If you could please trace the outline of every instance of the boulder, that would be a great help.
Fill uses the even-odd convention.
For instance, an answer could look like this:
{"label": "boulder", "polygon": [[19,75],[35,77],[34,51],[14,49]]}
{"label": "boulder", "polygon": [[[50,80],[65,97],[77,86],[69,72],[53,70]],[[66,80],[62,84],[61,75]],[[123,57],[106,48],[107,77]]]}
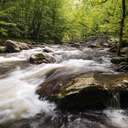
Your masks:
{"label": "boulder", "polygon": [[47,48],[43,48],[43,52],[49,53],[53,52],[51,49]]}
{"label": "boulder", "polygon": [[111,93],[102,86],[96,86],[92,85],[94,86],[90,86],[81,90],[77,93],[72,93],[74,94],[67,95],[58,101],[58,107],[63,110],[76,111],[82,111],[88,109],[95,110],[104,109],[108,104],[108,103],[112,96]]}
{"label": "boulder", "polygon": [[24,43],[20,43],[19,48],[20,46],[20,50],[27,50],[31,48],[31,45]]}
{"label": "boulder", "polygon": [[127,54],[128,57],[128,47],[124,47],[122,48],[121,49],[121,53],[126,54]]}
{"label": "boulder", "polygon": [[[37,92],[40,96],[41,97],[46,97],[50,100],[55,101],[59,109],[69,111],[83,111],[89,109],[94,110],[92,109],[99,110],[103,109],[106,107],[110,106],[111,100],[116,92],[120,92],[119,93],[123,107],[128,106],[128,104],[125,97],[127,95],[128,91],[128,85],[125,84],[121,81],[125,81],[128,79],[128,75],[123,75],[111,74],[94,73],[87,75],[72,76],[62,76],[60,75],[54,79],[47,81],[40,85],[40,86],[37,91]],[[52,72],[56,72],[57,68],[55,71]]]}
{"label": "boulder", "polygon": [[122,47],[128,47],[128,40],[123,40],[122,43]]}
{"label": "boulder", "polygon": [[117,47],[118,46],[114,45],[110,47],[109,51],[113,53],[117,52]]}
{"label": "boulder", "polygon": [[7,52],[20,52],[20,50],[19,46],[16,42],[9,40],[7,40],[5,44],[6,48],[7,48]]}
{"label": "boulder", "polygon": [[25,50],[30,49],[30,45],[29,45],[25,43],[19,43],[11,40],[7,40],[5,43],[5,44],[7,51],[7,52],[11,53],[16,52],[20,52],[21,50]]}
{"label": "boulder", "polygon": [[54,58],[46,54],[42,53],[37,53],[39,54],[32,55],[30,58],[30,63],[35,64],[47,63],[51,63],[55,62]]}
{"label": "boulder", "polygon": [[120,64],[117,68],[116,71],[121,72],[126,72],[127,74],[128,70],[128,63],[126,64],[125,62],[124,64]]}
{"label": "boulder", "polygon": [[0,53],[5,53],[7,51],[5,46],[0,46]]}
{"label": "boulder", "polygon": [[124,88],[119,89],[120,99],[120,104],[121,106],[120,107],[124,109],[127,108],[128,108],[128,104],[127,100],[128,94],[128,80],[124,80],[122,84],[122,87]]}
{"label": "boulder", "polygon": [[106,47],[104,48],[109,47],[110,47],[112,42],[108,37],[95,37],[97,38],[93,38],[85,41],[87,41],[87,46],[91,48],[99,48]]}
{"label": "boulder", "polygon": [[[126,98],[128,95],[128,75],[114,75],[110,74],[103,75],[101,74],[97,76],[99,79],[98,81],[94,74],[94,79],[92,83],[87,84],[85,81],[87,78],[79,78],[79,83],[78,81],[78,77],[76,80],[73,84],[66,88],[60,91],[62,93],[63,91],[63,97],[60,97],[58,101],[58,107],[62,109],[62,110],[77,111],[83,111],[87,109],[95,110],[104,109],[107,107],[110,107],[114,105],[112,103],[111,105],[111,100],[117,95],[115,94],[119,94],[120,100],[120,105],[122,108],[126,108],[128,107],[127,98]],[[112,78],[110,79],[109,80],[109,75]],[[103,76],[100,79],[99,76]],[[107,80],[106,77],[106,76],[108,76]],[[82,82],[83,80],[84,79],[84,82]],[[107,81],[110,80],[109,82]],[[80,83],[81,80],[81,85]],[[78,86],[79,84],[79,88]]]}
{"label": "boulder", "polygon": [[74,43],[70,43],[70,45],[71,47],[80,48],[81,46],[80,42],[72,42]]}
{"label": "boulder", "polygon": [[128,72],[128,58],[124,57],[116,57],[112,58],[111,62],[115,64],[118,64],[116,65],[115,65],[114,69],[119,72]]}
{"label": "boulder", "polygon": [[126,58],[122,57],[113,57],[111,60],[112,63],[115,64],[120,64],[122,62],[126,62],[127,61]]}

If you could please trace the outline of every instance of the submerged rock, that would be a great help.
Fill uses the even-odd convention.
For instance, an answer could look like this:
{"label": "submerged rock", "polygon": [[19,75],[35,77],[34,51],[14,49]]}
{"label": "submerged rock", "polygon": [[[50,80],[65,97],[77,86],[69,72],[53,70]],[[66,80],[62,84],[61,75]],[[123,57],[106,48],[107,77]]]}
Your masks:
{"label": "submerged rock", "polygon": [[120,64],[122,62],[127,62],[127,59],[123,57],[113,57],[111,60],[112,63],[115,64]]}
{"label": "submerged rock", "polygon": [[50,56],[46,55],[48,54],[41,53],[37,53],[39,54],[32,55],[30,58],[30,63],[35,64],[47,63],[51,63],[55,62],[54,58]]}
{"label": "submerged rock", "polygon": [[20,43],[10,40],[8,40],[5,42],[5,46],[7,50],[7,52],[11,53],[14,52],[20,52],[21,50],[25,50],[30,49],[31,46],[25,43]]}

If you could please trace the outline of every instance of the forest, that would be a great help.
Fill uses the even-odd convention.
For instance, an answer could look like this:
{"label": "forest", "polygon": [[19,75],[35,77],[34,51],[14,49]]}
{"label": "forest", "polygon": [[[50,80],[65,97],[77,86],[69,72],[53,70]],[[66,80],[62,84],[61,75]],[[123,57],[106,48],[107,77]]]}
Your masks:
{"label": "forest", "polygon": [[[89,37],[104,36],[119,38],[122,21],[123,17],[123,39],[128,41],[128,9],[126,8],[128,5],[128,0],[50,0],[12,0],[0,0],[0,38],[5,39],[9,38],[14,39],[30,40],[48,42],[52,43],[57,42],[61,42],[64,40],[76,40],[85,39]],[[124,7],[123,5],[124,2]]]}
{"label": "forest", "polygon": [[128,0],[0,0],[0,128],[128,128]]}

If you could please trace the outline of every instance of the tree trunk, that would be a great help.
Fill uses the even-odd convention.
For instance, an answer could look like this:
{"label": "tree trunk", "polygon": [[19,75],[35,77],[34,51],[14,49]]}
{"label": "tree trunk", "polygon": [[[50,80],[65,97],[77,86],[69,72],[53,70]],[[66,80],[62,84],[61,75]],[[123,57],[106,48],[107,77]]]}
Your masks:
{"label": "tree trunk", "polygon": [[122,14],[123,12],[121,21],[120,26],[120,30],[119,41],[118,48],[117,55],[120,56],[120,50],[122,46],[122,41],[123,35],[124,23],[126,14],[125,1],[126,0],[122,0]]}

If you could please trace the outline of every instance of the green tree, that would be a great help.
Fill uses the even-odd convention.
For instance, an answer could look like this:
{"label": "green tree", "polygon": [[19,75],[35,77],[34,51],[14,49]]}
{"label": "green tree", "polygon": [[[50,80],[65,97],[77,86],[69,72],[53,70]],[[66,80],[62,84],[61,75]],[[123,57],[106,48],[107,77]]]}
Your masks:
{"label": "green tree", "polygon": [[120,31],[119,40],[118,51],[117,55],[118,53],[118,57],[120,54],[120,50],[122,46],[122,41],[123,35],[124,25],[126,14],[126,1],[124,0],[122,0],[122,16],[120,26]]}

